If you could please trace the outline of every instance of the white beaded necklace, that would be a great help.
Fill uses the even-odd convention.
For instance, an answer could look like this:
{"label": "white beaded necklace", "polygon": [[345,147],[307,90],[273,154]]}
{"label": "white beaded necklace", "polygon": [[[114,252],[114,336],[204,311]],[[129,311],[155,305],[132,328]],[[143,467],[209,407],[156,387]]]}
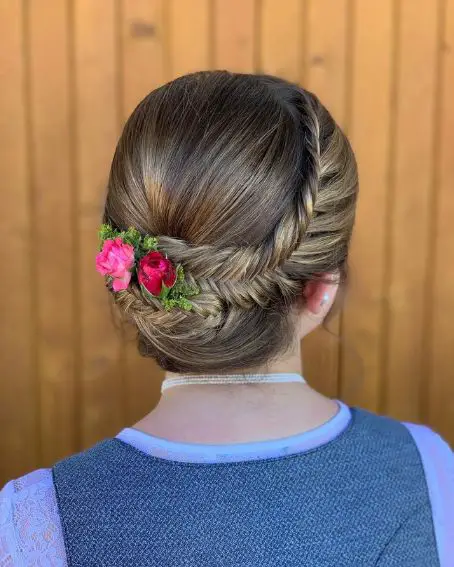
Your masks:
{"label": "white beaded necklace", "polygon": [[165,378],[161,386],[161,393],[163,393],[166,389],[180,385],[199,384],[239,384],[262,383],[274,383],[295,382],[306,383],[305,379],[300,374],[294,373],[271,373],[269,374],[246,374],[224,375],[184,375]]}

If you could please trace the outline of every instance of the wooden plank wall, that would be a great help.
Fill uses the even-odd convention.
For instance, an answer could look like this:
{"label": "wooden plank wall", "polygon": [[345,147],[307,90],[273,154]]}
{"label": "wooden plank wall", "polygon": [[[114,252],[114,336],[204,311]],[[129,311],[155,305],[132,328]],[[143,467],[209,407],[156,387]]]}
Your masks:
{"label": "wooden plank wall", "polygon": [[234,71],[273,73],[297,82],[316,92],[350,136],[360,165],[361,194],[352,251],[350,283],[343,310],[330,324],[331,333],[319,330],[305,342],[305,373],[310,382],[327,394],[405,420],[426,422],[454,443],[454,0],[138,0],[0,0],[0,174],[2,193],[0,212],[0,264],[3,268],[0,299],[0,482],[51,462],[116,432],[150,409],[158,399],[162,374],[153,363],[139,358],[130,337],[116,325],[102,282],[94,268],[97,228],[110,160],[124,120],[148,91],[178,75],[197,69],[226,68]]}

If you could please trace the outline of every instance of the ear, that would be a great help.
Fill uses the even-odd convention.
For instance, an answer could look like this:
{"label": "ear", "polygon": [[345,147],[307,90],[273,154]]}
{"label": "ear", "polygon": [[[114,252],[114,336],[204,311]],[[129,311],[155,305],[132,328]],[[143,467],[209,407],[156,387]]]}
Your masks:
{"label": "ear", "polygon": [[336,277],[332,274],[325,273],[320,275],[320,280],[312,280],[307,283],[303,291],[304,301],[304,307],[301,315],[301,319],[302,326],[301,331],[302,337],[310,332],[323,322],[330,310],[335,300],[339,285]]}
{"label": "ear", "polygon": [[333,283],[328,283],[325,281],[312,280],[307,283],[304,289],[303,294],[305,301],[305,308],[315,315],[319,315],[327,305],[333,302],[337,289],[337,285]]}

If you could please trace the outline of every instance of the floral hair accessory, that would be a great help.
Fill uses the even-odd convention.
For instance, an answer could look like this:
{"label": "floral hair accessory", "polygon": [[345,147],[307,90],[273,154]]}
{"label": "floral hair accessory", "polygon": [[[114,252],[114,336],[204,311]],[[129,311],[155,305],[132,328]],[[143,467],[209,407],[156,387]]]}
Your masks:
{"label": "floral hair accessory", "polygon": [[131,270],[134,264],[134,248],[130,244],[126,244],[119,238],[105,240],[102,249],[96,259],[96,263],[97,271],[103,275],[112,278],[112,287],[114,291],[118,291],[126,289],[130,283],[131,275]]}
{"label": "floral hair accessory", "polygon": [[136,279],[144,296],[149,299],[160,299],[165,309],[169,310],[176,307],[189,311],[193,308],[192,303],[187,298],[198,294],[200,290],[196,285],[190,284],[185,280],[184,270],[181,265],[174,266],[170,260],[158,250],[158,238],[147,235],[143,236],[132,227],[125,231],[119,231],[106,224],[102,224],[99,232],[100,242],[100,250],[96,258],[96,270],[106,278],[114,293],[128,288],[132,279]]}

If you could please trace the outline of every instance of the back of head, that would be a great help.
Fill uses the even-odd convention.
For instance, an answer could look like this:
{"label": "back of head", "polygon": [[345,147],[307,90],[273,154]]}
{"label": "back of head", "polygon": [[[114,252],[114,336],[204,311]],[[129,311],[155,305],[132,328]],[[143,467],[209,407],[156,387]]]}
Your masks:
{"label": "back of head", "polygon": [[167,311],[158,302],[144,296],[138,284],[132,281],[127,289],[114,293],[115,301],[138,330],[140,353],[154,358],[165,369],[175,372],[211,372],[251,368],[263,365],[292,344],[293,329],[291,309],[301,298],[306,283],[324,273],[344,274],[353,223],[357,190],[356,162],[348,140],[315,96],[299,87],[275,77],[214,71],[186,75],[151,92],[137,107],[126,124],[113,158],[103,220],[121,231],[134,226],[140,233],[158,236],[159,248],[173,263],[182,265],[187,279],[199,285],[200,293],[191,299],[193,310],[187,311],[177,308]]}

